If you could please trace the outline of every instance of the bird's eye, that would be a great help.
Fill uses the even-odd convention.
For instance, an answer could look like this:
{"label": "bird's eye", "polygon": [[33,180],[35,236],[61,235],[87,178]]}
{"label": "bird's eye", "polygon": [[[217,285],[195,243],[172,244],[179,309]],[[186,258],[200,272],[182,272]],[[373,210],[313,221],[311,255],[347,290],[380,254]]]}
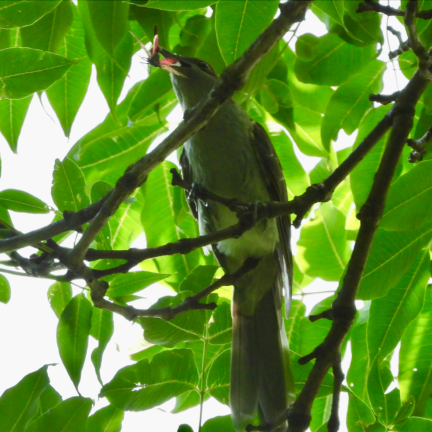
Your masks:
{"label": "bird's eye", "polygon": [[203,61],[199,61],[201,62],[197,62],[199,63],[197,64],[199,68],[205,70],[209,69],[209,65],[205,62]]}

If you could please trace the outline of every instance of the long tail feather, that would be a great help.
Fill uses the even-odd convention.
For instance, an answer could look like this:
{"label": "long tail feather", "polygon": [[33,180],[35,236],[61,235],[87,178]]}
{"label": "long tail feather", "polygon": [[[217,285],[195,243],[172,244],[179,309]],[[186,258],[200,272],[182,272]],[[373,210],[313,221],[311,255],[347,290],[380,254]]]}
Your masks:
{"label": "long tail feather", "polygon": [[[275,286],[268,290],[256,307],[255,312],[252,316],[245,316],[238,310],[239,298],[242,294],[240,290],[235,290],[233,308],[233,333],[231,367],[230,403],[234,425],[238,431],[244,431],[247,425],[253,422],[258,409],[262,422],[269,423],[275,423],[286,411],[289,399],[287,382],[289,371],[288,343],[283,323],[281,308],[281,301],[278,288]],[[274,431],[281,432],[287,430],[286,422]]]}

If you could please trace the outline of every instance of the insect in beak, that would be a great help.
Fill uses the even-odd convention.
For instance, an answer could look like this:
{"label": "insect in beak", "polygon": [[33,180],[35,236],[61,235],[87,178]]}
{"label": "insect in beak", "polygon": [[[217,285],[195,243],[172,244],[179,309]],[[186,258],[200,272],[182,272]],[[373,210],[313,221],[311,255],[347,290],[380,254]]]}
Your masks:
{"label": "insect in beak", "polygon": [[160,51],[167,51],[159,47],[159,37],[157,33],[157,25],[154,28],[154,33],[153,46],[150,52],[141,41],[131,32],[141,47],[145,52],[147,56],[146,60],[149,65],[156,68],[160,68],[176,75],[185,77],[178,69],[172,66],[181,67],[181,63],[177,59],[170,57],[160,59]]}

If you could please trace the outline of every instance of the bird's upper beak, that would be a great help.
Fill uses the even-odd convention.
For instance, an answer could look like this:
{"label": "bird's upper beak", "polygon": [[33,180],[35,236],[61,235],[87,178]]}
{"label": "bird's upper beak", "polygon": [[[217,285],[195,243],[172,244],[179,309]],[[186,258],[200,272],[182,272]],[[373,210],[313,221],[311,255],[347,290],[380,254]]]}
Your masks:
{"label": "bird's upper beak", "polygon": [[184,73],[181,73],[180,69],[189,65],[181,56],[174,54],[170,52],[164,48],[159,46],[157,52],[161,54],[164,58],[159,61],[160,68],[165,70],[176,75],[185,77]]}

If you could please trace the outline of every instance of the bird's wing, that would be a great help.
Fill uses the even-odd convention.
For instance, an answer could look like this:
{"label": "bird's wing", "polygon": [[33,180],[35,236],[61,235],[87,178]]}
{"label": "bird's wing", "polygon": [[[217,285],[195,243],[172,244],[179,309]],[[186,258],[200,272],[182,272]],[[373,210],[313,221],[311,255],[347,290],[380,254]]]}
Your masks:
{"label": "bird's wing", "polygon": [[[263,127],[258,123],[254,122],[252,128],[253,139],[252,140],[252,146],[255,152],[271,199],[275,201],[287,202],[288,198],[287,189],[281,165],[275,150],[267,133]],[[288,317],[291,304],[293,276],[293,262],[290,244],[290,228],[291,224],[289,215],[285,215],[277,218],[277,222],[280,242],[278,254],[281,268],[281,272],[284,280],[286,314]]]}
{"label": "bird's wing", "polygon": [[[192,176],[190,164],[185,150],[183,147],[179,160],[182,171],[183,178],[188,184],[192,184],[193,181]],[[186,200],[193,215],[196,220],[198,219],[198,213],[197,206],[195,201],[189,198],[188,191],[185,190]]]}

